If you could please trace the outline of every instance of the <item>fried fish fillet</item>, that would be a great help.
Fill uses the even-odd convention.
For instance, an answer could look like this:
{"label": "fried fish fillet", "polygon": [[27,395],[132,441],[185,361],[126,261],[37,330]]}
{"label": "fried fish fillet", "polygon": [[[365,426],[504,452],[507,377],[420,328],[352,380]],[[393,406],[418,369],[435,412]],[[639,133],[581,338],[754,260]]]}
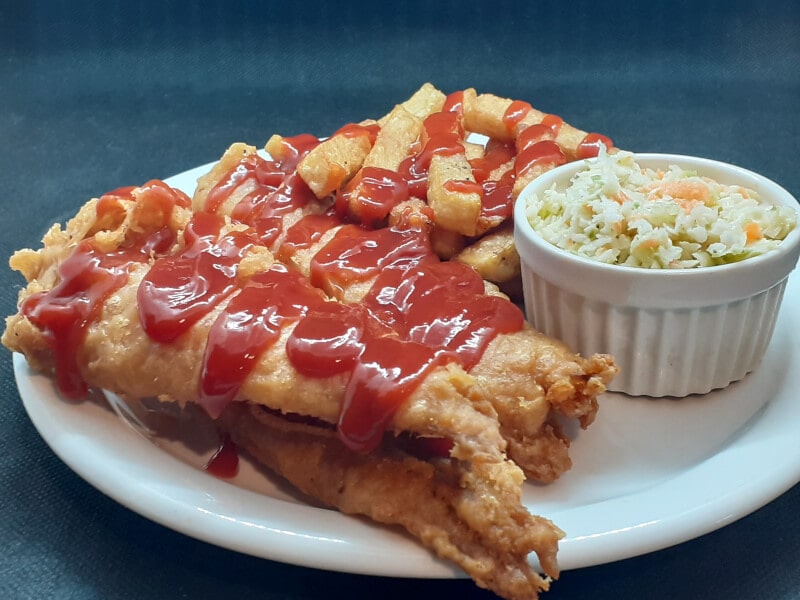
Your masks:
{"label": "fried fish fillet", "polygon": [[[476,235],[499,236],[509,200],[527,180],[597,140],[526,104],[468,91],[446,96],[428,84],[383,119],[346,125],[323,142],[311,135],[269,138],[267,160],[251,146],[235,143],[200,181],[192,199],[160,182],[117,190],[86,204],[63,231],[56,226],[45,236],[43,249],[18,251],[10,262],[29,282],[20,294],[20,312],[8,318],[2,340],[9,349],[23,353],[33,368],[53,372],[64,395],[78,397],[89,387],[104,388],[128,399],[157,398],[172,405],[199,404],[242,448],[307,494],[344,512],[403,527],[439,555],[458,564],[481,585],[509,599],[535,598],[559,574],[555,558],[561,531],[545,518],[534,516],[520,503],[524,478],[552,482],[571,466],[568,440],[559,427],[565,417],[588,427],[598,410],[597,397],[617,371],[612,356],[583,357],[533,330],[495,284],[481,279],[466,259]],[[484,146],[466,142],[464,126],[499,139]],[[532,551],[538,556],[545,579],[527,561]],[[459,164],[440,178],[442,161]]]}
{"label": "fried fish fillet", "polygon": [[[434,369],[396,411],[392,425],[393,432],[452,441],[448,456],[425,461],[381,448],[369,455],[348,450],[329,428],[312,427],[304,432],[264,409],[336,422],[346,383],[340,378],[307,378],[292,369],[279,342],[262,356],[233,401],[220,409],[221,423],[241,445],[304,491],[346,512],[364,514],[378,521],[402,525],[444,558],[453,559],[481,584],[508,598],[533,598],[548,582],[533,570],[526,557],[535,550],[545,573],[557,577],[555,555],[561,531],[547,519],[531,515],[521,503],[522,470],[507,458],[494,408],[475,394],[475,378],[454,364]],[[115,199],[109,211],[98,209],[106,198],[90,201],[62,231],[55,227],[47,236],[43,250],[19,252],[10,262],[30,279],[20,297],[21,303],[56,290],[55,299],[87,299],[96,280],[90,269],[68,281],[65,274],[87,247],[106,258],[136,251],[141,259],[113,266],[124,269],[124,281],[99,300],[70,359],[85,383],[131,398],[155,396],[166,402],[188,403],[198,400],[204,345],[215,317],[214,310],[195,322],[184,334],[166,344],[145,335],[137,308],[137,293],[158,252],[168,256],[185,248],[190,213],[180,204],[164,212],[151,188],[133,190],[127,200]],[[58,371],[64,367],[51,329],[37,327],[23,310],[8,318],[3,343],[12,350],[24,353],[33,368]],[[272,254],[261,248],[241,259],[247,271],[270,267]],[[135,241],[144,233],[171,242],[143,253]],[[241,231],[241,226],[227,222],[220,234]],[[157,219],[141,206],[159,207]],[[281,335],[289,335],[292,326],[286,326]]]}
{"label": "fried fish fillet", "polygon": [[[578,420],[584,428],[591,423],[597,410],[596,398],[604,389],[617,370],[612,358],[603,354],[586,358],[573,354],[560,342],[544,337],[527,326],[519,332],[499,335],[489,345],[480,361],[470,371],[476,382],[473,397],[492,405],[498,414],[502,434],[509,443],[508,454],[525,472],[527,476],[541,482],[552,482],[572,466],[568,451],[569,439],[560,432],[557,415]],[[194,207],[209,207],[208,191],[225,183],[228,172],[235,168],[241,150],[235,145],[224,154],[218,165],[225,165],[224,170],[216,167],[202,179],[203,183],[193,195]],[[318,254],[340,234],[344,225],[334,225],[321,233],[317,240],[292,254],[289,260],[293,267],[308,277],[312,277],[312,264]],[[326,293],[340,301],[350,304],[362,302],[374,283],[374,277],[325,287]],[[432,221],[423,214],[420,203],[406,204],[393,210],[389,221],[410,220],[430,227]],[[253,184],[249,181],[239,186],[230,186],[229,193],[240,201],[247,194],[253,193]],[[213,205],[217,213],[230,217],[236,209],[236,203],[226,202]],[[284,217],[285,231],[300,220],[297,211]],[[285,234],[277,236],[269,248],[279,256]],[[487,294],[500,294],[494,286],[486,282]],[[306,214],[315,214],[313,209],[304,209]],[[396,212],[403,212],[402,218],[394,216]]]}
{"label": "fried fish fillet", "polygon": [[[458,564],[481,586],[509,599],[531,599],[549,587],[549,578],[543,578],[531,569],[527,555],[535,551],[543,571],[553,578],[558,574],[555,551],[561,532],[548,521],[530,515],[520,504],[519,489],[515,483],[505,485],[484,476],[481,464],[466,465],[450,460],[423,461],[391,448],[367,455],[351,453],[332,434],[306,425],[289,423],[256,407],[239,404],[230,406],[221,417],[222,424],[237,444],[303,492],[347,514],[364,515],[380,523],[402,526],[440,556]],[[513,538],[497,535],[496,522],[500,513],[511,521],[516,532]],[[495,504],[490,508],[479,497],[485,494],[491,496]],[[494,491],[501,484],[505,492]]]}
{"label": "fried fish fillet", "polygon": [[[129,266],[126,281],[104,299],[95,319],[86,325],[85,337],[74,357],[81,376],[89,385],[105,389],[129,398],[156,397],[181,404],[196,402],[201,395],[200,388],[205,345],[212,325],[225,304],[208,313],[177,339],[168,344],[156,342],[144,331],[140,318],[137,293],[151,264],[136,263]],[[406,431],[429,437],[446,437],[455,443],[454,453],[466,457],[467,453],[503,459],[504,442],[499,433],[493,408],[479,398],[474,378],[456,365],[451,364],[433,371],[394,415],[395,432]],[[309,416],[336,424],[346,387],[346,376],[322,377],[303,377],[287,361],[284,346],[294,327],[290,324],[281,330],[279,340],[263,354],[233,400],[248,400],[282,412]],[[64,232],[53,230],[47,236],[44,248],[38,251],[21,251],[12,258],[12,266],[23,272],[30,282],[20,295],[21,302],[30,296],[54,288],[59,280],[58,268],[80,241],[103,239],[106,252],[112,252],[125,245],[127,231],[140,231],[145,226],[136,202],[127,203],[128,215],[114,230],[101,229],[96,216],[97,201],[90,201],[70,223]],[[12,350],[24,353],[34,368],[48,370],[56,369],[56,356],[45,332],[33,324],[21,311],[8,318],[3,343]],[[253,252],[242,260],[252,269],[268,269],[272,262],[271,254],[263,252]],[[188,212],[173,216],[173,225],[179,233],[188,221]],[[208,412],[217,413],[221,409],[207,404]]]}

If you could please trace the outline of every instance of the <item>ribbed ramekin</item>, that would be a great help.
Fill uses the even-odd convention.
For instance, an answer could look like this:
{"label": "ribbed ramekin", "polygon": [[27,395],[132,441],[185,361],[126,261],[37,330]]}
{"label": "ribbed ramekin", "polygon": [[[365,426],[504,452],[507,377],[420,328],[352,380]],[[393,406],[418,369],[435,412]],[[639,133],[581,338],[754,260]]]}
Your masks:
{"label": "ribbed ramekin", "polygon": [[680,397],[724,387],[757,368],[771,339],[787,279],[800,257],[800,213],[796,199],[778,184],[758,174],[732,165],[696,157],[662,154],[639,154],[634,157],[639,166],[657,169],[675,165],[726,184],[739,185],[755,190],[763,199],[798,210],[798,224],[774,251],[733,264],[691,269],[658,270],[605,264],[572,254],[545,241],[530,226],[526,214],[529,199],[555,184],[564,187],[583,165],[583,160],[567,164],[538,177],[521,192],[515,207],[515,243],[521,259],[525,308],[528,320],[541,332],[561,340],[583,356],[598,352],[613,354],[621,370],[608,389],[634,395]]}

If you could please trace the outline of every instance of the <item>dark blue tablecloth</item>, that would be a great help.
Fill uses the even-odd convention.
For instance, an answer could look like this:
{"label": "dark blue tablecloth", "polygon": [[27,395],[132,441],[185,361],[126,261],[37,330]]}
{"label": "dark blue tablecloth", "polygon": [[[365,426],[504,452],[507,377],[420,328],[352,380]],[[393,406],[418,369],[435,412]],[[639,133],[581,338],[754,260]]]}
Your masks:
{"label": "dark blue tablecloth", "polygon": [[[771,177],[797,196],[800,192],[798,159],[800,124],[800,9],[796,3],[765,0],[754,2],[467,2],[349,3],[281,2],[175,3],[115,0],[107,2],[7,2],[0,6],[0,254],[6,258],[17,248],[35,245],[51,222],[69,217],[86,200],[112,188],[163,178],[217,158],[230,142],[240,140],[261,146],[272,132],[326,135],[344,123],[382,115],[427,80],[446,92],[468,87],[524,100],[581,128],[606,133],[623,149],[695,154],[735,163]],[[466,581],[403,580],[330,573],[256,559],[196,541],[151,522],[112,501],[81,480],[50,451],[27,418],[15,387],[9,352],[0,358],[0,599],[219,598],[291,600],[325,598],[491,597]],[[800,486],[765,507],[714,533],[657,553],[611,564],[565,572],[546,597],[575,599],[706,598],[800,598]],[[11,314],[22,277],[0,269],[0,313]]]}

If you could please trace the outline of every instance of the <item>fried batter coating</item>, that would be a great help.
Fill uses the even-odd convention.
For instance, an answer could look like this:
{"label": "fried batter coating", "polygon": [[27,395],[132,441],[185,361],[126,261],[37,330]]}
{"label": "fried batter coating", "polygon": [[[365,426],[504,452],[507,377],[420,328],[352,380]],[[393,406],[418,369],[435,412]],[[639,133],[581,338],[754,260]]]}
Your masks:
{"label": "fried batter coating", "polygon": [[[469,90],[447,96],[428,84],[383,119],[347,125],[322,142],[312,136],[271,137],[267,147],[274,160],[261,159],[252,145],[233,144],[209,173],[199,179],[193,202],[159,182],[89,201],[63,231],[54,225],[40,250],[20,250],[10,262],[29,282],[20,294],[20,312],[8,318],[2,342],[13,351],[22,352],[34,369],[64,373],[64,347],[34,314],[41,297],[22,303],[38,293],[56,289],[55,313],[67,302],[92,304],[91,310],[80,315],[78,335],[70,332],[69,377],[83,379],[69,393],[85,391],[85,383],[133,400],[152,397],[176,405],[199,403],[238,444],[305,493],[348,514],[364,515],[378,522],[401,526],[439,555],[461,566],[478,584],[510,600],[535,599],[558,574],[556,554],[562,532],[546,518],[533,516],[521,502],[524,478],[550,483],[570,468],[569,439],[559,427],[565,417],[587,428],[598,411],[597,397],[618,370],[611,356],[582,357],[525,325],[512,305],[513,328],[487,327],[495,336],[467,368],[458,362],[430,362],[431,367],[372,433],[377,449],[357,446],[337,434],[336,427],[349,400],[351,374],[347,370],[319,373],[292,362],[286,344],[299,322],[281,316],[271,345],[254,346],[231,395],[204,393],[206,350],[217,322],[236,330],[238,321],[219,320],[258,276],[290,273],[297,288],[308,284],[312,300],[297,300],[306,310],[319,301],[324,312],[366,302],[374,280],[367,277],[341,283],[311,276],[311,262],[347,219],[357,218],[366,230],[388,224],[423,238],[415,252],[420,261],[450,258],[473,267],[484,279],[471,280],[466,266],[457,271],[459,283],[470,283],[470,304],[511,293],[518,282],[518,263],[504,204],[487,211],[473,162],[484,161],[491,190],[512,190],[553,164],[516,164],[527,142],[557,144],[567,159],[575,159],[587,135],[525,104]],[[156,339],[141,321],[139,289],[158,268],[157,257],[180,255],[201,236],[192,227],[196,220],[218,223],[235,251],[229,256],[216,243],[212,268],[235,280],[207,311],[170,339]],[[60,267],[72,257],[97,259],[110,261],[97,272],[114,280],[104,293],[83,289],[60,297]],[[433,148],[427,164],[422,150],[424,119],[444,117],[458,139],[456,158]],[[416,455],[402,444],[406,438],[446,443],[447,451]],[[483,133],[506,145],[489,150],[461,139],[468,131]],[[326,224],[299,242],[287,232],[301,221]],[[411,179],[424,174],[429,190],[410,193]],[[259,304],[277,310],[278,296],[256,296]],[[537,554],[544,578],[528,563],[531,551]],[[386,198],[383,194],[403,170],[409,171]],[[372,387],[366,398],[370,412],[378,405]],[[362,203],[378,216],[361,219]],[[343,239],[361,249],[348,230]],[[129,260],[112,273],[109,263]],[[392,382],[386,369],[376,379]],[[365,165],[375,177],[361,179]],[[516,142],[516,154],[508,155],[511,142]],[[442,169],[455,160],[459,169]]]}
{"label": "fried batter coating", "polygon": [[563,533],[547,519],[531,515],[520,503],[519,471],[509,462],[501,469],[478,463],[467,464],[447,459],[423,461],[390,449],[367,455],[355,454],[346,450],[332,433],[301,424],[289,423],[256,407],[236,404],[222,415],[222,424],[237,444],[304,493],[347,514],[364,515],[380,523],[401,526],[441,557],[459,565],[481,586],[511,600],[532,600],[549,587],[549,578],[542,578],[528,562],[528,553],[536,552],[543,571],[550,577],[558,577],[555,549]]}

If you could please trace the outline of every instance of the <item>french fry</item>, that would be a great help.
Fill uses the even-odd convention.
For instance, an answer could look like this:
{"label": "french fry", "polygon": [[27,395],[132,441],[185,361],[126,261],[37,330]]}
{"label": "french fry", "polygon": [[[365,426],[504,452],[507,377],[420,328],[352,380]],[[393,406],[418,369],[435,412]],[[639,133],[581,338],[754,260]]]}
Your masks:
{"label": "french fry", "polygon": [[513,225],[509,222],[497,230],[489,233],[472,244],[456,255],[453,259],[473,267],[485,279],[494,283],[500,284],[511,281],[520,276],[520,258],[515,249],[513,237]]}
{"label": "french fry", "polygon": [[[476,94],[474,89],[464,90],[464,123],[468,130],[505,141],[512,141],[527,127],[541,123],[549,115],[523,102],[518,102],[491,94]],[[578,148],[588,133],[567,123],[561,123],[554,140],[562,149],[568,160],[575,160],[578,156]],[[519,119],[514,120],[515,109],[519,111]]]}
{"label": "french fry", "polygon": [[422,126],[423,119],[410,112],[402,105],[397,105],[386,117],[376,138],[375,142],[363,163],[363,167],[376,167],[396,171],[402,161],[409,153],[411,145],[418,139]]}
{"label": "french fry", "polygon": [[[439,90],[429,83],[425,83],[409,98],[401,105],[407,111],[418,118],[423,119],[434,112],[441,110],[446,97],[444,93]],[[391,113],[378,120],[379,124],[383,126]]]}
{"label": "french fry", "polygon": [[265,145],[265,149],[272,159],[278,161],[285,160],[289,155],[289,147],[283,143],[286,138],[278,134],[273,134],[268,140]]}
{"label": "french fry", "polygon": [[[308,186],[314,193],[317,198],[322,199],[344,185],[362,166],[373,145],[374,140],[368,128],[362,125],[355,125],[343,132],[344,128],[320,144],[312,150],[302,159],[297,168],[298,173]],[[357,131],[360,126],[363,131]]]}
{"label": "french fry", "polygon": [[481,188],[475,181],[470,165],[463,153],[450,155],[436,154],[432,157],[428,177],[428,202],[434,214],[436,224],[440,227],[468,236],[472,236],[478,234],[478,221],[481,211]]}
{"label": "french fry", "polygon": [[464,125],[467,130],[504,141],[513,141],[515,137],[515,132],[509,130],[503,118],[506,112],[512,103],[511,99],[501,97],[491,94],[482,94],[478,95],[473,88],[464,90],[463,100],[464,114]]}
{"label": "french fry", "polygon": [[561,127],[555,139],[556,143],[561,147],[569,161],[574,160],[578,158],[578,148],[588,133],[565,123],[564,123]]}
{"label": "french fry", "polygon": [[467,160],[471,160],[478,159],[483,157],[485,153],[485,146],[482,144],[465,141],[463,144],[465,151],[465,155]]}
{"label": "french fry", "polygon": [[430,240],[432,249],[438,256],[444,260],[448,260],[452,258],[462,251],[466,245],[466,241],[465,237],[457,232],[434,226],[430,233]]}

